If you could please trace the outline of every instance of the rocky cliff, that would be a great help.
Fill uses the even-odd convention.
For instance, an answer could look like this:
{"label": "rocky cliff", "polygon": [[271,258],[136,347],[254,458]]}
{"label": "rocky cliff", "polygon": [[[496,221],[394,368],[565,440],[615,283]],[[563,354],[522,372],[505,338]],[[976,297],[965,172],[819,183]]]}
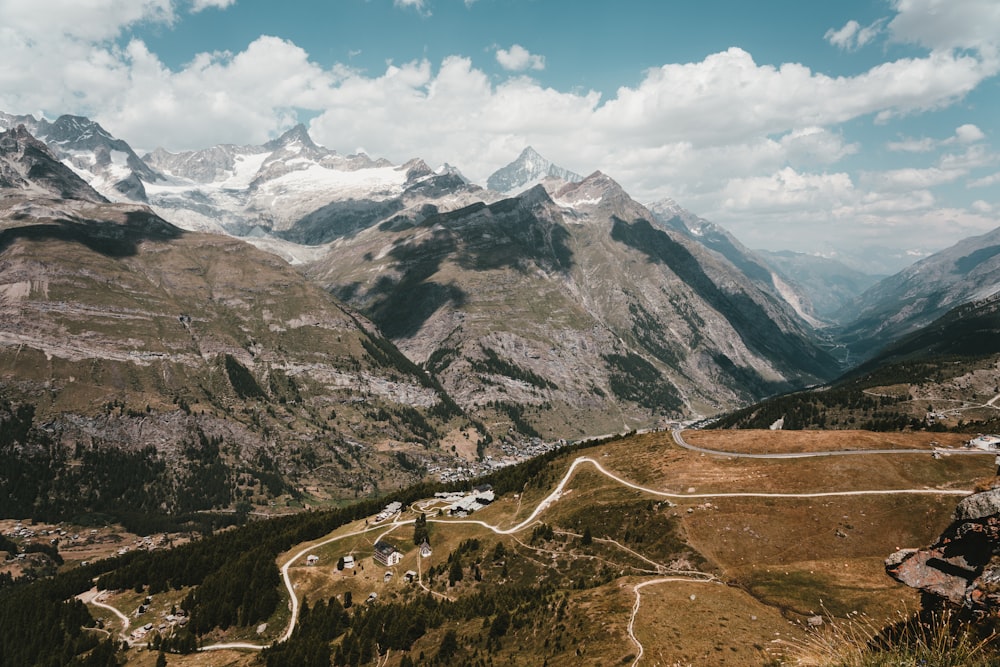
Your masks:
{"label": "rocky cliff", "polygon": [[901,549],[886,559],[886,571],[894,579],[925,593],[925,605],[952,605],[980,615],[1000,616],[1000,479],[996,479],[988,490],[973,494],[963,499],[956,508],[952,523],[932,545],[923,549]]}

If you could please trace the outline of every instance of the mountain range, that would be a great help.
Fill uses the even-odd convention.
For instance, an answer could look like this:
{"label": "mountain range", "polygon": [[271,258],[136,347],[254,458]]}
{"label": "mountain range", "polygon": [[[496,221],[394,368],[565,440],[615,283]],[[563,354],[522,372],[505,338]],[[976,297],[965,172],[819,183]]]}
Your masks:
{"label": "mountain range", "polygon": [[448,165],[435,169],[416,158],[399,166],[361,154],[344,156],[315,144],[302,125],[261,146],[222,145],[185,153],[137,153],[90,119],[64,115],[53,122],[0,113],[0,201],[4,226],[0,278],[4,310],[0,397],[10,402],[8,418],[20,403],[33,405],[33,444],[154,449],[159,460],[179,460],[171,489],[183,489],[200,460],[198,443],[221,441],[229,500],[271,498],[248,482],[273,472],[313,501],[398,486],[438,469],[517,452],[535,435],[552,440],[627,430],[734,409],[777,393],[825,382],[880,348],[933,322],[951,307],[981,299],[996,290],[994,235],[968,240],[872,286],[875,279],[821,258],[750,251],[724,229],[667,200],[644,206],[600,170],[583,177],[552,164],[529,147],[479,187]]}

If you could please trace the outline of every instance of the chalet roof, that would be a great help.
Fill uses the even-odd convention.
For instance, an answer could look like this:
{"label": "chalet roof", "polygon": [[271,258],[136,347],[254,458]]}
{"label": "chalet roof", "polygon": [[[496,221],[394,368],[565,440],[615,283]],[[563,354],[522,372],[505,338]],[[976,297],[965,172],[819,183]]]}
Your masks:
{"label": "chalet roof", "polygon": [[388,555],[393,553],[397,551],[396,547],[392,544],[384,541],[378,541],[374,546],[375,551],[381,553]]}

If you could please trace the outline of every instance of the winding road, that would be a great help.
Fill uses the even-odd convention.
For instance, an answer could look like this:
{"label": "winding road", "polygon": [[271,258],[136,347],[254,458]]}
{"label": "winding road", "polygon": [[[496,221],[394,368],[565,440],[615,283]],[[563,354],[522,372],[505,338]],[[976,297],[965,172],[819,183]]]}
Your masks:
{"label": "winding road", "polygon": [[113,613],[122,623],[122,629],[120,635],[121,640],[128,642],[127,633],[130,624],[130,620],[126,615],[116,608],[101,601],[100,598],[108,593],[106,590],[99,591],[95,588],[76,597],[86,604],[89,603]]}
{"label": "winding road", "polygon": [[925,455],[936,453],[951,455],[994,455],[997,453],[973,448],[965,449],[938,448],[908,449],[903,448],[891,449],[833,450],[810,452],[762,453],[743,453],[709,449],[690,444],[685,441],[680,429],[672,429],[673,440],[679,446],[688,450],[706,454],[736,458],[761,459],[790,459],[841,456],[864,455],[905,454],[921,454]]}
{"label": "winding road", "polygon": [[[589,465],[608,478],[621,485],[655,496],[671,499],[737,498],[811,498],[853,496],[918,495],[969,495],[972,490],[919,488],[796,493],[733,492],[689,494],[664,491],[647,487],[628,481],[609,471],[593,458],[582,456],[573,460],[567,471],[551,493],[541,500],[529,516],[512,527],[504,528],[475,519],[427,519],[428,523],[478,525],[499,535],[510,535],[524,530],[533,525],[544,511],[560,500],[579,466]],[[273,643],[285,642],[293,633],[298,619],[300,604],[288,570],[292,565],[311,551],[346,538],[381,530],[380,539],[399,527],[415,523],[416,519],[401,520],[398,513],[389,524],[382,523],[342,534],[306,546],[290,557],[281,568],[282,577],[290,599],[291,617],[286,630]],[[689,450],[715,456],[763,459],[787,459],[832,456],[878,454],[926,454],[938,450],[916,449],[839,450],[819,452],[760,454],[744,454],[696,447],[685,442],[679,429],[673,429],[673,438],[677,445]],[[634,623],[641,605],[641,589],[646,586],[673,581],[722,583],[710,575],[693,574],[692,576],[677,576],[663,577],[639,583],[634,586],[636,598],[627,629],[629,637],[638,646],[638,654],[633,663],[634,667],[643,656],[643,647],[634,634]],[[227,643],[201,647],[201,651],[232,649],[261,650],[267,646],[249,643]],[[952,454],[994,454],[979,450],[950,450],[939,450]],[[123,619],[127,629],[128,619],[114,608],[94,601],[96,605],[107,608]]]}

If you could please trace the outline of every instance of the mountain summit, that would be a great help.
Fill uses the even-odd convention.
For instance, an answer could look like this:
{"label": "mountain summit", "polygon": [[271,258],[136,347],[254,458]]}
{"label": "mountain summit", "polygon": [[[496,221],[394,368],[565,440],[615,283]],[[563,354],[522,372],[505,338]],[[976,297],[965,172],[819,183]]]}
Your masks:
{"label": "mountain summit", "polygon": [[0,188],[9,189],[20,194],[95,202],[106,202],[104,198],[82,180],[69,168],[60,162],[47,146],[33,136],[23,124],[0,134]]}
{"label": "mountain summit", "polygon": [[532,147],[528,146],[521,153],[516,160],[494,172],[487,180],[487,187],[496,192],[511,194],[522,191],[546,178],[555,178],[570,182],[577,182],[582,180],[582,176],[558,166],[548,160],[535,151]]}

